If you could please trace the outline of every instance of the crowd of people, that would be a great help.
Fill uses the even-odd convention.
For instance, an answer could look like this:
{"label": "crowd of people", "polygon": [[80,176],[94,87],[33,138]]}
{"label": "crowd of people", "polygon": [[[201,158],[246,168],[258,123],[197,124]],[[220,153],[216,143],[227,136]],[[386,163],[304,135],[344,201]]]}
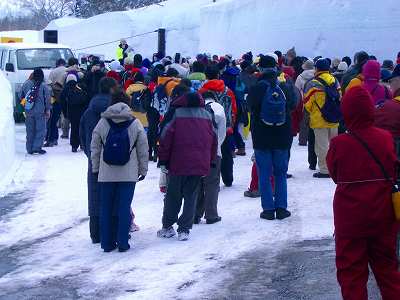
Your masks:
{"label": "crowd of people", "polygon": [[[334,201],[334,216],[338,277],[344,299],[367,299],[368,263],[372,269],[384,299],[397,299],[400,294],[400,274],[397,270],[396,239],[399,230],[391,198],[393,186],[396,182],[400,142],[400,52],[396,62],[387,59],[381,64],[374,56],[362,51],[356,53],[353,60],[349,56],[333,59],[320,57],[310,58],[297,55],[294,47],[283,54],[279,51],[255,56],[249,51],[236,60],[229,54],[223,56],[199,54],[194,59],[177,54],[173,57],[154,54],[151,60],[134,53],[124,40],[120,43],[115,61],[107,64],[93,57],[87,70],[80,69],[77,59],[59,59],[49,78],[51,85],[46,85],[42,69],[36,69],[22,88],[21,97],[26,113],[27,141],[26,146],[28,154],[45,154],[43,147],[53,147],[58,145],[58,126],[62,126],[63,138],[70,138],[72,153],[82,149],[88,158],[88,196],[91,238],[93,243],[100,243],[104,252],[129,250],[130,230],[138,230],[131,207],[136,183],[145,179],[149,162],[156,162],[160,170],[160,191],[165,193],[162,227],[156,234],[161,238],[171,238],[178,234],[179,241],[187,241],[193,224],[199,224],[204,216],[206,224],[214,224],[223,220],[217,210],[221,178],[226,188],[234,184],[234,157],[250,155],[253,162],[250,187],[243,194],[247,197],[261,197],[261,218],[267,220],[282,220],[291,216],[288,206],[288,167],[294,137],[298,136],[299,145],[308,147],[309,168],[316,171],[313,176],[317,180],[331,178],[337,185]],[[251,156],[244,140],[246,128],[250,128],[254,152]]]}

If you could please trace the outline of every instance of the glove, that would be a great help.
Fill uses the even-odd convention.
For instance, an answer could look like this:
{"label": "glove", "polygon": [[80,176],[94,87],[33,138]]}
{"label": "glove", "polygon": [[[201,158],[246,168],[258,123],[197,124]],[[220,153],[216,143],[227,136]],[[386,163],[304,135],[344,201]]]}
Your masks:
{"label": "glove", "polygon": [[138,180],[139,182],[144,180],[146,176],[142,175],[141,174],[138,178]]}

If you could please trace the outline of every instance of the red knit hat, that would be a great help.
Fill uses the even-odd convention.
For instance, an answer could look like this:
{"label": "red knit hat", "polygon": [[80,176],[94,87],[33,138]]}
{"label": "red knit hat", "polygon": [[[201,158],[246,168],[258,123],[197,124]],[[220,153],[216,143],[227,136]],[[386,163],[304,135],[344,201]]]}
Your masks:
{"label": "red knit hat", "polygon": [[108,73],[107,71],[106,77],[112,78],[116,80],[119,84],[122,80],[122,79],[120,75],[121,74],[119,74],[115,71],[109,71]]}

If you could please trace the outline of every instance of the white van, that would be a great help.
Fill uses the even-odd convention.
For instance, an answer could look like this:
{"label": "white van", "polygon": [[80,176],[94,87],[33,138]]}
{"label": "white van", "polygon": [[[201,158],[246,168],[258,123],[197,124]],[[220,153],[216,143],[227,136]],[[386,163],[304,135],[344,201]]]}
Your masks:
{"label": "white van", "polygon": [[58,59],[62,58],[67,61],[73,56],[71,49],[65,46],[59,44],[37,43],[8,43],[6,44],[0,44],[0,70],[10,82],[12,87],[14,98],[14,107],[17,107],[17,103],[19,102],[19,93],[24,82],[28,79],[34,68],[38,67],[42,68],[47,78],[52,68],[54,68]]}

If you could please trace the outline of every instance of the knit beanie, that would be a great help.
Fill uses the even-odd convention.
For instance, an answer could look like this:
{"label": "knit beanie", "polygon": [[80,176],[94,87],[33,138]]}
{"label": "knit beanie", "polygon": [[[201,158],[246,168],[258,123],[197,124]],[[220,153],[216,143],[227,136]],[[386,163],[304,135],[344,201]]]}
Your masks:
{"label": "knit beanie", "polygon": [[338,71],[342,71],[344,72],[348,70],[348,66],[346,62],[344,61],[343,61],[339,63],[338,67]]}
{"label": "knit beanie", "polygon": [[313,70],[314,68],[314,62],[312,60],[308,60],[304,62],[302,66],[302,69],[305,70]]}
{"label": "knit beanie", "polygon": [[317,71],[329,71],[330,69],[330,64],[329,60],[321,58],[322,59],[318,59],[315,64],[315,69],[316,67]]}
{"label": "knit beanie", "polygon": [[66,78],[66,83],[71,82],[69,81],[73,81],[77,82],[78,80],[77,76],[74,74],[68,74]]}

